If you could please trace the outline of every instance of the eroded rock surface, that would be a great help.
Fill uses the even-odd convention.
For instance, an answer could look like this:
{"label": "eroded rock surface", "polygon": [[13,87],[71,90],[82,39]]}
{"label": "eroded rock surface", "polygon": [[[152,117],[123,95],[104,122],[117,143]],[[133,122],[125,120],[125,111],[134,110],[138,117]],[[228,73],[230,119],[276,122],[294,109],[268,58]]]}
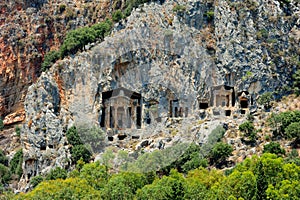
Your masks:
{"label": "eroded rock surface", "polygon": [[[169,130],[167,137],[174,136],[174,141],[187,141],[204,139],[198,129],[193,123],[200,118],[198,110],[198,98],[210,98],[211,87],[222,84],[229,85],[237,91],[248,91],[255,98],[266,91],[277,91],[278,95],[283,94],[285,86],[291,86],[291,74],[296,68],[297,62],[289,62],[289,59],[299,59],[299,17],[298,3],[292,2],[287,5],[281,5],[276,1],[251,1],[255,7],[245,7],[240,4],[244,2],[231,2],[220,0],[215,2],[187,1],[176,2],[185,7],[185,11],[175,12],[176,3],[172,1],[167,1],[161,5],[157,3],[151,3],[135,10],[130,17],[116,25],[113,33],[100,44],[96,44],[86,51],[57,62],[50,70],[42,74],[37,83],[29,87],[27,96],[25,101],[26,121],[21,134],[24,147],[24,181],[28,181],[32,177],[54,166],[68,167],[70,156],[65,135],[67,128],[74,124],[100,124],[102,101],[102,92],[122,87],[142,94],[144,102],[153,99],[159,103],[161,122],[153,126],[144,126],[142,130],[129,130],[133,136],[144,142],[152,134],[157,134]],[[173,99],[185,99],[190,110],[189,117],[182,124],[186,124],[185,128],[176,128],[169,124],[169,102]],[[207,17],[210,10],[214,11],[214,22]],[[158,140],[153,142],[158,149],[165,145]],[[275,17],[276,23],[269,23]],[[168,129],[169,125],[174,130]]]}

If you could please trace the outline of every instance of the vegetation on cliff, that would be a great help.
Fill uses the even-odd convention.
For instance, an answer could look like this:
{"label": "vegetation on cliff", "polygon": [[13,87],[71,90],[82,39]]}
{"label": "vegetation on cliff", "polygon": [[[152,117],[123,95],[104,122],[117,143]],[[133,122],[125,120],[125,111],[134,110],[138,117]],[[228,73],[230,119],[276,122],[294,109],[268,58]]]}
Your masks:
{"label": "vegetation on cliff", "polygon": [[219,170],[213,169],[208,170],[202,167],[191,170],[185,173],[180,173],[176,170],[172,169],[163,175],[148,173],[121,172],[117,174],[107,172],[103,166],[99,162],[86,164],[75,173],[69,173],[69,177],[66,180],[60,179],[42,182],[32,191],[26,194],[20,194],[12,198],[17,199],[120,199],[225,199],[297,199],[300,195],[300,166],[296,165],[293,161],[289,162],[281,157],[267,153],[260,157],[254,156],[245,160],[229,171],[224,172]]}

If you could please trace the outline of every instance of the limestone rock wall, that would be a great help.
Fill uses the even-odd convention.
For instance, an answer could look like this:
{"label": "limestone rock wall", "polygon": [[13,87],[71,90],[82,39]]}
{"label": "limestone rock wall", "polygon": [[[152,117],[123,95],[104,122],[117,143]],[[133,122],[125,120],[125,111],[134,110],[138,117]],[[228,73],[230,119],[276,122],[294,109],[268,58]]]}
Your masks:
{"label": "limestone rock wall", "polygon": [[[42,74],[36,83],[29,87],[25,102],[26,122],[23,127],[21,136],[24,148],[24,181],[46,169],[56,166],[68,167],[70,157],[65,137],[66,130],[73,124],[85,123],[98,125],[102,106],[101,96],[102,92],[122,87],[142,94],[144,100],[153,99],[160,103],[162,117],[167,117],[169,99],[175,98],[182,99],[188,98],[191,109],[195,111],[193,120],[198,119],[197,110],[197,98],[209,97],[210,88],[215,85],[226,84],[234,87],[236,91],[246,90],[257,96],[265,91],[277,91],[280,95],[291,82],[291,74],[296,69],[299,58],[299,17],[298,3],[293,1],[287,5],[280,5],[278,1],[247,1],[252,7],[241,6],[242,1],[231,2],[223,0],[213,2],[193,1],[183,1],[167,1],[163,4],[151,3],[135,10],[130,17],[115,26],[114,32],[101,43],[89,46],[87,51],[78,54],[57,62],[50,70]],[[177,4],[183,5],[185,9],[181,11],[173,11]],[[214,20],[208,17],[213,10]],[[271,25],[270,20],[276,20]]]}
{"label": "limestone rock wall", "polygon": [[[37,0],[33,1],[21,0],[12,1],[6,0],[0,1],[0,97],[0,115],[2,118],[7,117],[5,121],[7,125],[17,122],[23,121],[24,103],[26,92],[29,86],[36,81],[41,74],[41,65],[44,55],[50,50],[57,50],[63,41],[64,36],[67,31],[75,28],[98,22],[105,19],[113,10],[119,8],[107,1],[78,1],[56,0],[49,1],[43,0]],[[123,5],[120,1],[119,7]]]}

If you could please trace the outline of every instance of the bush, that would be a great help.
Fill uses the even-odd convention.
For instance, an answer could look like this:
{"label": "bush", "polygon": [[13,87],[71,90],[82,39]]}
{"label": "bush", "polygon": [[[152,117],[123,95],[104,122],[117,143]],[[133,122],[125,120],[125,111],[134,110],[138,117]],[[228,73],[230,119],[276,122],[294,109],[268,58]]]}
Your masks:
{"label": "bush", "polygon": [[80,138],[76,128],[77,127],[73,126],[67,130],[66,136],[69,143],[70,144],[74,146],[76,145],[80,145],[83,144]]}
{"label": "bush", "polygon": [[182,5],[176,5],[175,7],[174,5],[173,12],[179,13],[182,13],[186,11],[186,7]]}
{"label": "bush", "polygon": [[0,118],[0,131],[3,130],[4,126],[3,120]]}
{"label": "bush", "polygon": [[257,104],[263,105],[266,110],[272,107],[271,106],[270,102],[273,100],[274,100],[274,98],[272,92],[267,92],[263,94],[262,94],[259,98],[257,102],[259,103]]}
{"label": "bush", "polygon": [[21,149],[17,151],[14,156],[10,162],[10,169],[12,173],[18,175],[18,178],[22,178],[21,177],[23,173],[22,167],[23,157],[23,153],[22,149]]}
{"label": "bush", "polygon": [[251,121],[247,121],[245,122],[239,126],[239,130],[244,133],[244,136],[249,138],[250,140],[250,141],[254,142],[256,139],[256,133],[253,123]]}
{"label": "bush", "polygon": [[5,155],[3,151],[3,150],[0,149],[0,164],[2,164],[6,166],[8,166],[8,159]]}
{"label": "bush", "polygon": [[66,170],[59,167],[54,168],[56,169],[51,169],[51,170],[47,176],[46,175],[46,180],[51,180],[62,179],[66,179],[67,177],[67,172]]}
{"label": "bush", "polygon": [[15,129],[16,134],[19,138],[20,136],[21,130],[19,126],[16,126]]}
{"label": "bush", "polygon": [[226,161],[226,160],[231,154],[233,150],[232,146],[228,144],[221,142],[217,143],[216,143],[213,148],[210,155],[211,162],[217,165],[222,164]]}
{"label": "bush", "polygon": [[103,39],[104,39],[105,36],[110,32],[112,24],[108,19],[106,22],[102,22],[97,24],[95,24],[92,26],[91,27],[95,32],[95,34],[96,38]]}
{"label": "bush", "polygon": [[285,150],[281,148],[280,144],[276,142],[271,142],[268,144],[264,145],[263,153],[272,153],[278,155],[283,155],[285,154]]}
{"label": "bush", "polygon": [[112,19],[114,22],[118,22],[124,17],[122,11],[120,10],[115,11],[112,15]]}
{"label": "bush", "polygon": [[207,11],[205,14],[207,18],[207,19],[210,23],[214,18],[214,11]]}
{"label": "bush", "polygon": [[44,181],[39,184],[35,189],[30,192],[26,193],[21,193],[17,195],[15,199],[36,199],[34,200],[41,199],[49,200],[52,199],[64,199],[68,200],[75,199],[100,199],[100,192],[91,187],[88,182],[84,179],[74,178],[69,178],[65,180],[60,179],[56,180]]}
{"label": "bush", "polygon": [[300,138],[300,122],[294,122],[290,124],[285,128],[284,132],[285,130],[285,134],[288,139],[296,138],[296,140],[299,140]]}
{"label": "bush", "polygon": [[33,188],[34,188],[45,179],[41,176],[39,175],[37,176],[36,176],[32,178],[31,177],[30,183]]}
{"label": "bush", "polygon": [[42,71],[46,71],[48,69],[60,58],[60,54],[59,51],[51,50],[53,51],[50,51],[45,55],[44,60],[41,66],[42,67]]}
{"label": "bush", "polygon": [[0,163],[0,185],[1,183],[3,184],[7,184],[8,182],[11,178],[11,173],[9,169],[9,168],[4,165]]}
{"label": "bush", "polygon": [[296,110],[294,111],[288,111],[277,114],[272,113],[271,117],[268,120],[269,125],[274,129],[273,132],[274,136],[279,136],[279,135],[285,138],[290,139],[296,137],[297,140],[299,138],[299,134],[297,132],[297,127],[299,127],[300,117],[300,111]]}
{"label": "bush", "polygon": [[80,137],[82,143],[86,145],[86,147],[91,148],[92,152],[102,152],[103,148],[104,150],[105,145],[104,140],[105,142],[105,132],[100,128],[96,126],[94,126],[90,127],[86,125],[82,125],[77,127],[77,131]]}
{"label": "bush", "polygon": [[79,161],[81,157],[85,163],[88,163],[90,160],[92,155],[90,151],[83,145],[75,145],[77,146],[73,146],[71,150],[72,159],[73,163],[77,163],[78,159]]}
{"label": "bush", "polygon": [[300,70],[297,70],[293,76],[292,75],[293,79],[293,89],[295,94],[298,95],[300,94]]}

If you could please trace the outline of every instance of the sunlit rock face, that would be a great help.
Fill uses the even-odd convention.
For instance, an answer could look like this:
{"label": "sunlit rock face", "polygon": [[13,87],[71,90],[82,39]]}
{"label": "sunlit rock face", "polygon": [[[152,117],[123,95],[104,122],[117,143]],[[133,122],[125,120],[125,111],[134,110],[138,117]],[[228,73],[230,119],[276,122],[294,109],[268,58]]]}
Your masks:
{"label": "sunlit rock face", "polygon": [[[55,166],[59,166],[67,168],[70,164],[70,156],[65,134],[68,127],[81,124],[101,126],[105,105],[103,99],[105,92],[112,91],[122,88],[141,95],[141,127],[135,129],[143,131],[130,130],[132,136],[143,134],[163,132],[165,126],[168,126],[168,119],[174,117],[188,118],[187,124],[200,117],[198,112],[200,105],[207,107],[218,105],[223,106],[222,99],[213,101],[216,90],[211,89],[217,86],[224,87],[222,95],[229,98],[227,105],[225,100],[224,106],[232,107],[239,106],[241,97],[255,101],[256,97],[266,91],[277,91],[278,95],[285,93],[284,86],[291,86],[291,73],[296,69],[296,64],[287,60],[292,56],[297,55],[295,44],[292,40],[299,42],[298,29],[299,21],[296,17],[297,10],[296,2],[284,7],[276,1],[271,1],[272,7],[268,1],[252,1],[258,6],[241,9],[238,1],[230,4],[226,1],[221,0],[213,3],[198,1],[178,2],[186,8],[181,11],[175,11],[176,3],[169,1],[162,4],[151,3],[135,10],[130,17],[116,25],[112,34],[101,43],[87,45],[87,51],[76,54],[57,62],[50,70],[42,74],[38,81],[29,88],[25,102],[26,122],[23,127],[21,135],[24,147],[24,181],[28,181],[32,177]],[[270,24],[271,17],[279,18],[274,25]],[[107,132],[109,128],[118,129],[117,125],[104,127]],[[208,11],[214,12],[214,19],[208,17]],[[147,120],[148,116],[152,117],[153,127]],[[149,108],[153,105],[157,106],[154,111]],[[192,139],[181,137],[187,140]]]}

